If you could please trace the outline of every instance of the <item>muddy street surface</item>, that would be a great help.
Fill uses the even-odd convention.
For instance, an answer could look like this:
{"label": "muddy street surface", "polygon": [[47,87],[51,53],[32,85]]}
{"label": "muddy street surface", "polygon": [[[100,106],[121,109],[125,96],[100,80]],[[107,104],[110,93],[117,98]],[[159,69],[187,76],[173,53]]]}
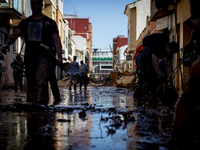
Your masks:
{"label": "muddy street surface", "polygon": [[159,101],[153,102],[141,100],[137,100],[133,98],[133,93],[124,88],[107,87],[103,86],[91,85],[86,93],[78,91],[77,94],[71,92],[66,88],[60,88],[62,98],[62,102],[58,105],[52,107],[53,99],[51,92],[49,106],[37,106],[30,103],[26,103],[25,93],[15,93],[14,90],[4,90],[0,91],[0,149],[10,150],[39,149],[57,150],[78,149],[82,150],[99,149],[107,149],[114,150],[118,149],[122,150],[141,150],[145,149],[152,150],[168,150],[169,146],[168,142],[171,138],[173,113],[174,113],[174,106],[164,105]]}

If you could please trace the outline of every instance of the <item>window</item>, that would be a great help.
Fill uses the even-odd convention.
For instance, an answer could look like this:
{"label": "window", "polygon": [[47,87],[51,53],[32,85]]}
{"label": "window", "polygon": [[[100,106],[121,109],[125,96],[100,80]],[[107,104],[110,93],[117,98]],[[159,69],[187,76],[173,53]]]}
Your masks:
{"label": "window", "polygon": [[66,36],[66,45],[65,43],[67,49],[68,47],[68,38]]}
{"label": "window", "polygon": [[18,39],[16,39],[15,43],[13,45],[13,52],[16,53],[17,53],[18,45]]}
{"label": "window", "polygon": [[63,44],[65,44],[65,30],[63,30],[63,35],[64,33],[63,38]]}
{"label": "window", "polygon": [[61,21],[59,19],[59,36],[61,36]]}
{"label": "window", "polygon": [[2,31],[1,32],[1,41],[0,42],[2,43],[0,43],[3,47],[4,46],[6,41],[8,37],[8,34]]}
{"label": "window", "polygon": [[113,70],[112,66],[105,65],[101,65],[100,68],[100,70]]}
{"label": "window", "polygon": [[28,17],[32,15],[32,12],[30,8],[31,8],[31,5],[30,0],[24,1],[25,3],[25,16]]}
{"label": "window", "polygon": [[52,19],[55,20],[55,12],[53,12],[53,14]]}
{"label": "window", "polygon": [[[13,52],[16,53],[20,53],[21,50],[21,54],[24,54],[25,52],[25,44],[23,40],[20,36],[15,42],[13,45]],[[21,46],[23,45],[23,47]],[[24,43],[24,44],[23,44],[23,43]]]}

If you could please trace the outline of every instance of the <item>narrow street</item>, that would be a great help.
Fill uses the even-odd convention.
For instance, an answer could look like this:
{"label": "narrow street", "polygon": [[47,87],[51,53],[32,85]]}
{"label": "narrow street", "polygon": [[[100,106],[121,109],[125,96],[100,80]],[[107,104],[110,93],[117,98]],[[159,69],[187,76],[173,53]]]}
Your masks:
{"label": "narrow street", "polygon": [[0,91],[0,149],[9,150],[36,149],[36,148],[61,150],[72,149],[88,150],[89,149],[109,149],[113,150],[120,149],[132,149],[136,150],[145,149],[150,149],[165,150],[169,149],[168,142],[171,137],[173,113],[174,109],[173,106],[163,106],[161,102],[152,103],[145,101],[133,99],[133,92],[129,92],[126,88],[109,87],[100,85],[89,85],[87,93],[78,91],[77,94],[70,93],[68,89],[64,87],[60,87],[61,96],[63,101],[58,105],[53,107],[51,105],[53,98],[51,92],[49,106],[36,106],[25,102],[25,93],[14,93],[14,89]]}

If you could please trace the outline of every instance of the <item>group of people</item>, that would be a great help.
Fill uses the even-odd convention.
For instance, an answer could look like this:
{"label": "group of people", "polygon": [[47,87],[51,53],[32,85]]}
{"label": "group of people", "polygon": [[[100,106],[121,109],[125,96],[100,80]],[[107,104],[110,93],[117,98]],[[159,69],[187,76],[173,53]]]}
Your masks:
{"label": "group of people", "polygon": [[74,55],[73,60],[71,63],[71,68],[74,68],[75,70],[75,67],[78,72],[74,71],[76,73],[71,73],[70,76],[70,83],[69,88],[70,92],[72,89],[71,87],[73,83],[74,87],[74,91],[76,94],[76,87],[79,81],[80,81],[80,91],[82,91],[82,86],[84,82],[84,87],[85,93],[87,89],[87,85],[88,79],[87,75],[89,72],[89,67],[88,69],[87,65],[85,65],[81,59],[80,64],[80,66],[77,61],[76,63],[77,57],[78,56],[75,56]]}

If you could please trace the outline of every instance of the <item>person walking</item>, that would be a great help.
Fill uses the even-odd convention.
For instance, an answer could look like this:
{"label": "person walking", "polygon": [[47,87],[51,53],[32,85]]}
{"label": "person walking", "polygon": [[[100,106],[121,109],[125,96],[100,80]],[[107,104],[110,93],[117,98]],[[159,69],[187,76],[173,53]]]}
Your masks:
{"label": "person walking", "polygon": [[14,86],[15,92],[18,92],[18,87],[19,85],[19,90],[22,91],[22,86],[23,70],[23,66],[22,57],[19,56],[21,55],[16,55],[16,60],[14,60],[11,64],[12,69],[13,67],[13,72]]}
{"label": "person walking", "polygon": [[80,91],[82,91],[82,86],[84,82],[84,88],[86,93],[87,89],[87,73],[89,73],[89,71],[88,67],[84,64],[83,65],[83,61],[81,59],[80,64],[81,64],[79,68],[80,68],[81,75],[80,80]]}
{"label": "person walking", "polygon": [[48,85],[49,75],[50,71],[49,71],[51,60],[46,51],[39,45],[42,43],[51,48],[51,38],[53,38],[58,56],[59,63],[63,62],[62,61],[62,48],[59,35],[57,26],[55,21],[50,18],[46,16],[42,13],[43,0],[31,0],[31,4],[32,14],[31,16],[21,21],[18,26],[15,30],[9,37],[4,46],[3,49],[8,49],[9,46],[12,45],[19,36],[23,35],[26,43],[25,54],[24,59],[27,81],[27,88],[28,86],[27,95],[27,102],[33,102],[36,104],[40,104],[47,105],[49,100],[48,91]]}
{"label": "person walking", "polygon": [[[71,87],[73,83],[74,87],[74,91],[76,94],[76,88],[78,81],[78,75],[75,74],[74,76],[74,72],[72,73],[70,73],[70,84],[69,89],[71,92]],[[79,65],[77,61],[76,63],[77,57],[78,56],[74,56],[73,59],[73,60],[70,65],[70,67],[73,71],[73,68],[75,70],[79,70]]]}

